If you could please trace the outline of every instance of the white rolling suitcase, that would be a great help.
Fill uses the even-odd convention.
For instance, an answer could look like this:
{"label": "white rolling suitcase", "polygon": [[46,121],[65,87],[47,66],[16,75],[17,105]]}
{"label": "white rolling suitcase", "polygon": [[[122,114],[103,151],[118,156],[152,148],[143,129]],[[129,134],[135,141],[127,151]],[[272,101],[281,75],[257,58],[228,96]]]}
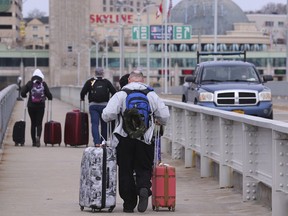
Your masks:
{"label": "white rolling suitcase", "polygon": [[94,211],[100,211],[105,208],[108,208],[108,212],[112,212],[116,205],[116,193],[117,175],[116,154],[116,150],[114,147],[110,147],[105,144],[103,144],[98,147],[88,147],[84,150],[81,163],[80,189],[79,194],[79,202],[80,208],[83,212],[84,207],[90,208]]}

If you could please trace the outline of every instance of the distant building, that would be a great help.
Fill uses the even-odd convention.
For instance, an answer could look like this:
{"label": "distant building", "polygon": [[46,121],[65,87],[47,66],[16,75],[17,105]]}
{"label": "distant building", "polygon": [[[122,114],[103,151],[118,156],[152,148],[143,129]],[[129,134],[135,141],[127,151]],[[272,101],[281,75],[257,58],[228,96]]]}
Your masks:
{"label": "distant building", "polygon": [[24,37],[23,46],[27,49],[49,49],[49,17],[43,17],[39,18],[26,18],[24,19],[25,25],[25,33]]}
{"label": "distant building", "polygon": [[286,30],[287,26],[286,22],[287,18],[287,15],[267,14],[247,14],[249,21],[255,23],[259,32],[262,32],[263,35],[267,35],[269,37],[270,41],[270,48],[273,49],[285,49],[286,41]]}
{"label": "distant building", "polygon": [[22,19],[22,4],[23,4],[22,0],[15,0],[11,1],[0,1],[0,43],[5,45],[10,48],[14,48],[21,39],[20,36],[20,23]]}

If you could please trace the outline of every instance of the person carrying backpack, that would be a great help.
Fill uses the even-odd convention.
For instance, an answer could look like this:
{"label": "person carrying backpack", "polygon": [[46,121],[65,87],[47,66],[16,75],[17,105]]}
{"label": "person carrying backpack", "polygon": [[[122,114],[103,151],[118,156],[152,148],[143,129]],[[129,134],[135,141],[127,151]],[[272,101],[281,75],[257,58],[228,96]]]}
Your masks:
{"label": "person carrying backpack", "polygon": [[44,80],[44,76],[41,70],[39,69],[35,69],[32,76],[31,80],[28,81],[21,91],[21,95],[24,99],[25,98],[27,97],[27,93],[29,92],[28,103],[27,102],[28,113],[30,117],[31,121],[31,130],[32,146],[35,147],[35,146],[40,147],[40,140],[42,132],[42,126],[43,118],[45,110],[45,104],[46,98],[51,101],[53,97],[48,87],[48,86]]}
{"label": "person carrying backpack", "polygon": [[[127,84],[110,99],[105,109],[103,110],[102,117],[104,121],[109,122],[115,120],[115,127],[112,138],[111,144],[116,147],[117,153],[117,162],[119,169],[119,193],[124,202],[123,207],[123,212],[133,212],[136,205],[139,212],[145,212],[148,205],[148,199],[151,194],[151,179],[154,155],[154,143],[152,139],[155,124],[165,125],[170,117],[169,109],[154,91],[152,88],[143,83],[144,79],[142,72],[137,70],[130,73]],[[136,174],[136,182],[134,178],[134,171]]]}
{"label": "person carrying backpack", "polygon": [[[101,115],[103,110],[106,106],[108,101],[109,101],[110,97],[116,93],[116,89],[109,80],[102,77],[104,73],[103,68],[96,68],[95,73],[95,77],[88,79],[85,83],[80,93],[80,98],[83,102],[87,93],[88,93],[89,108],[90,118],[91,116],[92,133],[94,146],[103,142],[102,137],[107,140],[107,123],[102,120]],[[101,121],[101,131],[102,138],[99,132],[99,124]]]}

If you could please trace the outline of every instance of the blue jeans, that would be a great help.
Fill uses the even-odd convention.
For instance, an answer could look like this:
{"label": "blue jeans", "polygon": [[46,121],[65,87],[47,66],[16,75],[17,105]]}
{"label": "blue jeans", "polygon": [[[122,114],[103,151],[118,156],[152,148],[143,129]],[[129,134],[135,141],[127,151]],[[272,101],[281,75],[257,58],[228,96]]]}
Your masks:
{"label": "blue jeans", "polygon": [[101,122],[101,134],[104,138],[106,141],[107,139],[107,123],[103,121],[103,120],[101,117],[103,110],[106,106],[104,105],[90,105],[89,108],[90,118],[91,116],[92,133],[94,144],[100,144],[103,140],[103,139],[100,135],[99,130],[99,122]]}

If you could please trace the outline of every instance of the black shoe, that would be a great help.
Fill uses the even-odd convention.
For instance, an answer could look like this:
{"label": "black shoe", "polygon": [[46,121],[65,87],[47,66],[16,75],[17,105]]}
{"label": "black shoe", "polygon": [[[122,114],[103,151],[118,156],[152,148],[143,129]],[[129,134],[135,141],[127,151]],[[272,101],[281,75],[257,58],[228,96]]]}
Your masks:
{"label": "black shoe", "polygon": [[36,137],[36,143],[35,143],[37,147],[40,147],[40,137]]}
{"label": "black shoe", "polygon": [[123,212],[128,213],[133,213],[135,211],[132,209],[125,209],[124,207]]}
{"label": "black shoe", "polygon": [[139,194],[139,201],[138,206],[137,208],[139,212],[145,212],[147,208],[148,204],[148,196],[149,198],[148,189],[146,188],[141,188]]}

